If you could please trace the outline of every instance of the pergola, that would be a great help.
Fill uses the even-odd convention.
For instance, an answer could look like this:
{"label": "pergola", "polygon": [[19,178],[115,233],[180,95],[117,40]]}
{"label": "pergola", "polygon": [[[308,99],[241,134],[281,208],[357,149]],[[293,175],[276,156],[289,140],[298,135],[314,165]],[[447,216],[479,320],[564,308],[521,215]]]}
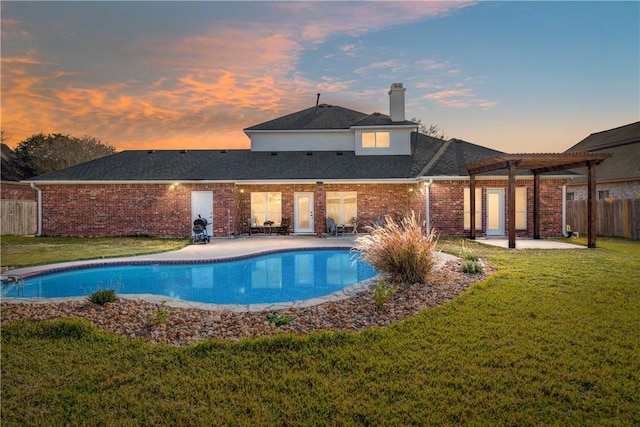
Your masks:
{"label": "pergola", "polygon": [[[516,248],[515,215],[515,187],[517,169],[529,169],[533,174],[534,181],[533,194],[534,239],[540,239],[540,175],[544,173],[584,167],[588,167],[588,248],[596,248],[596,214],[597,210],[596,189],[596,166],[612,155],[607,153],[579,153],[543,154],[506,154],[464,165],[470,176],[470,195],[475,195],[475,181],[476,175],[487,172],[504,169],[508,169],[507,210],[509,248]],[[475,197],[470,196],[470,225],[475,224]],[[470,239],[475,239],[475,226],[470,226]]]}

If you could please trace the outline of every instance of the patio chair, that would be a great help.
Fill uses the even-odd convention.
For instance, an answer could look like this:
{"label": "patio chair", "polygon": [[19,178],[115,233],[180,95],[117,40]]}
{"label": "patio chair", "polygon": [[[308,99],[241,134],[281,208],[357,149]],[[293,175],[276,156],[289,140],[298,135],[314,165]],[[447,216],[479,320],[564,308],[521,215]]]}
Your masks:
{"label": "patio chair", "polygon": [[328,234],[341,235],[344,233],[344,225],[340,224],[336,224],[332,217],[328,217],[326,221],[327,223],[327,232]]}
{"label": "patio chair", "polygon": [[380,216],[376,217],[375,216],[373,223],[373,228],[377,228],[384,227],[386,222],[384,218]]}
{"label": "patio chair", "polygon": [[289,235],[290,219],[285,217],[286,218],[282,218],[281,223],[277,228],[278,228],[277,233],[283,235]]}

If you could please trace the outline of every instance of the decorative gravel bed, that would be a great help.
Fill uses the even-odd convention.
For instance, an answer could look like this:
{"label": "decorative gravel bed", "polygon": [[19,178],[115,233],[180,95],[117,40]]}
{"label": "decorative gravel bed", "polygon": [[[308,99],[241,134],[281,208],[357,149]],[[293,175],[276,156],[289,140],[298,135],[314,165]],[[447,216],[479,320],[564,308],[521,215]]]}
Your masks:
{"label": "decorative gravel bed", "polygon": [[116,302],[100,306],[84,301],[43,304],[2,304],[1,323],[19,320],[40,320],[66,318],[79,318],[88,320],[103,330],[131,337],[141,337],[152,343],[165,343],[178,346],[188,345],[200,340],[209,339],[236,340],[247,337],[254,337],[285,333],[303,334],[314,331],[329,330],[360,330],[373,326],[386,326],[394,322],[416,314],[425,308],[439,305],[453,299],[476,282],[484,279],[493,271],[485,262],[483,274],[469,275],[460,272],[460,260],[448,261],[442,268],[432,274],[428,284],[398,285],[391,299],[379,311],[374,303],[373,290],[369,289],[349,299],[303,308],[281,310],[276,313],[285,315],[292,320],[289,324],[278,326],[267,320],[267,315],[277,312],[255,312],[240,313],[169,307],[139,300],[120,299]]}

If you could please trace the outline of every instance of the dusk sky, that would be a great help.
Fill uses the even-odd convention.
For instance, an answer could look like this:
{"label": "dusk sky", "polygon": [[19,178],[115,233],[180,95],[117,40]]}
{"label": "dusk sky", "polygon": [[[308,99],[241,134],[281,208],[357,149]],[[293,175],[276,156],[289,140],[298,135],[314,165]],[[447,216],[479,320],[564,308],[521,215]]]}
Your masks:
{"label": "dusk sky", "polygon": [[526,152],[561,152],[593,133],[640,120],[640,2],[232,2],[2,2],[1,126],[9,135],[11,148],[35,132],[93,136],[117,149],[172,149],[249,148],[249,139],[241,129],[316,105],[316,93],[321,93],[320,102],[365,112],[389,114],[388,89],[393,82],[405,83],[406,118],[420,117],[425,124],[437,124],[446,135],[511,153]]}

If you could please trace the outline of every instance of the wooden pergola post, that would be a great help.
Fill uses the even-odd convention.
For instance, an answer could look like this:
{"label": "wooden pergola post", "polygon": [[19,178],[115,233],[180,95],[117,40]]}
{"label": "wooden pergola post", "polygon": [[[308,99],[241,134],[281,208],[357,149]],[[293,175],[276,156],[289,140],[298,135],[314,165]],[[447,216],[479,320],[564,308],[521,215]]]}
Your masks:
{"label": "wooden pergola post", "polygon": [[508,164],[509,175],[508,182],[508,216],[507,214],[508,222],[508,248],[516,248],[515,217],[515,192],[516,170],[516,161],[509,161]]}
{"label": "wooden pergola post", "polygon": [[540,173],[534,170],[533,195],[533,216],[534,225],[533,239],[540,239]]}
{"label": "wooden pergola post", "polygon": [[588,174],[588,228],[587,232],[588,242],[588,248],[596,248],[597,218],[597,209],[596,186],[596,164],[593,162],[587,162]]}

